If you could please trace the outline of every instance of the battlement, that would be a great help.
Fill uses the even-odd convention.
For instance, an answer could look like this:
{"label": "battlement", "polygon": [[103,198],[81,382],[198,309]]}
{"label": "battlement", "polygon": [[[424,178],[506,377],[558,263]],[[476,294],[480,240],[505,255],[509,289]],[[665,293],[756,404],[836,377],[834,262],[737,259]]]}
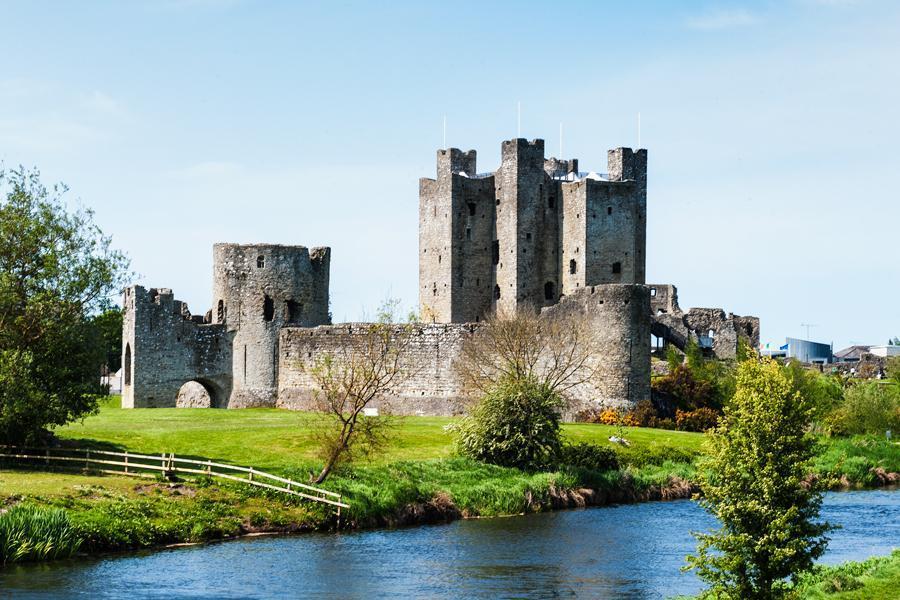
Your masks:
{"label": "battlement", "polygon": [[451,148],[447,149],[442,149],[437,151],[437,177],[445,177],[451,174],[465,174],[469,176],[474,176],[477,172],[477,154],[475,150],[471,150],[464,152],[457,148]]}
{"label": "battlement", "polygon": [[646,183],[647,171],[647,153],[646,149],[640,149],[635,151],[624,146],[608,151],[608,176],[611,181],[622,181],[631,180]]}
{"label": "battlement", "polygon": [[580,173],[578,159],[544,158],[545,140],[517,138],[501,142],[501,166],[492,174],[475,174],[475,151],[438,150],[439,179],[420,179],[420,290],[420,311],[438,322],[476,321],[497,308],[506,310],[553,305],[563,296],[586,286],[609,283],[626,284],[644,283],[646,234],[646,151],[621,148],[608,151],[609,174]]}

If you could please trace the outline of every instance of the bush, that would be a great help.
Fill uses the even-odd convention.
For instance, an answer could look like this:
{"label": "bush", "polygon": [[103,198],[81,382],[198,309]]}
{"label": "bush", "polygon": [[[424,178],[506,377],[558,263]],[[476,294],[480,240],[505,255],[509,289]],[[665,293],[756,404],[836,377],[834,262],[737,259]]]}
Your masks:
{"label": "bush", "polygon": [[0,515],[0,564],[25,561],[47,560],[68,557],[74,554],[82,542],[70,523],[67,513],[60,509],[47,509],[21,504]]}
{"label": "bush", "polygon": [[676,410],[676,418],[675,422],[678,430],[684,431],[703,432],[716,426],[720,415],[717,411],[709,408],[699,408],[693,411],[686,411]]}
{"label": "bush", "polygon": [[581,422],[594,423],[608,425],[640,426],[640,424],[633,414],[622,409],[607,408],[601,409],[589,409],[579,412],[576,416],[576,421]]}
{"label": "bush", "polygon": [[559,412],[563,405],[561,397],[547,386],[538,383],[533,379],[519,379],[505,378],[487,392],[473,411],[452,429],[456,434],[456,449],[461,455],[492,464],[529,470],[536,470],[552,465],[559,454],[561,445]]}
{"label": "bush", "polygon": [[678,409],[685,410],[691,410],[702,407],[720,406],[720,399],[715,384],[711,381],[698,378],[690,367],[686,365],[679,365],[666,376],[655,378],[651,383],[652,391],[661,396],[671,398]]}
{"label": "bush", "polygon": [[900,430],[900,392],[897,385],[875,382],[865,382],[853,386],[846,392],[844,401],[827,416],[826,423],[831,433],[839,435],[862,434],[870,433],[884,436],[885,430]]}
{"label": "bush", "polygon": [[612,448],[584,442],[579,443],[562,445],[558,461],[560,465],[582,468],[595,471],[619,470],[618,454]]}

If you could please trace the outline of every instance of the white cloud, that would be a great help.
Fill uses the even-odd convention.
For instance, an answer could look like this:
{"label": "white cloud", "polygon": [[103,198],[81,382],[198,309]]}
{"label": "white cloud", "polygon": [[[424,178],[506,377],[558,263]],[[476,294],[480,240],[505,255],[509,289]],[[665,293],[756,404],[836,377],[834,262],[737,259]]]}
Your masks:
{"label": "white cloud", "polygon": [[753,25],[760,21],[759,17],[745,9],[722,9],[716,10],[689,18],[686,22],[687,26],[692,29],[710,31],[728,29]]}

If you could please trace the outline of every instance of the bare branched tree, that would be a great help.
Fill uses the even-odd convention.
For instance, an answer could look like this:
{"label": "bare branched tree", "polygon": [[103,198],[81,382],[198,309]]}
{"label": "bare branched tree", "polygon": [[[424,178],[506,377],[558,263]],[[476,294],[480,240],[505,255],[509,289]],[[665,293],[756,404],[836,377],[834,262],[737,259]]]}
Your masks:
{"label": "bare branched tree", "polygon": [[597,362],[591,359],[598,353],[599,342],[596,330],[580,306],[569,310],[538,314],[535,310],[520,310],[515,313],[498,312],[488,317],[465,343],[456,366],[466,389],[470,394],[481,395],[500,379],[532,380],[562,395],[568,390],[592,380],[596,376]]}
{"label": "bare branched tree", "polygon": [[[341,344],[335,351],[324,353],[316,359],[309,372],[317,388],[314,397],[315,408],[322,419],[317,431],[324,466],[313,482],[322,483],[339,462],[349,460],[358,454],[375,452],[384,445],[393,423],[387,411],[387,398],[411,373],[407,352],[411,336],[411,326],[392,324],[396,302],[389,301],[379,310],[377,322],[355,325],[349,343]],[[377,401],[380,406],[380,415],[367,415],[365,409]]]}

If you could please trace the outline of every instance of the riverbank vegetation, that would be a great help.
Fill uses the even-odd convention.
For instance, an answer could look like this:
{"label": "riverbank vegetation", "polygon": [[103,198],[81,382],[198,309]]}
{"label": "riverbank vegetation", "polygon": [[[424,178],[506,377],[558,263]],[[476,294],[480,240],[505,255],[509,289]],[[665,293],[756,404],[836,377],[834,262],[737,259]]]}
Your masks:
{"label": "riverbank vegetation", "polygon": [[[701,453],[703,434],[678,431],[579,423],[561,424],[562,438],[566,445],[586,443],[613,451],[619,469],[596,471],[578,464],[531,473],[514,468],[490,465],[454,455],[453,437],[445,428],[458,420],[434,417],[400,418],[388,442],[379,453],[336,468],[325,487],[341,493],[352,508],[342,515],[341,527],[365,527],[447,521],[464,516],[497,516],[576,506],[689,497],[696,489],[696,459]],[[173,483],[116,476],[13,470],[0,466],[0,508],[25,504],[65,510],[83,542],[80,552],[93,552],[218,539],[254,532],[290,532],[337,527],[333,512],[272,492],[202,479]],[[98,414],[56,430],[59,441],[68,445],[148,453],[167,452],[254,467],[304,481],[321,468],[310,414],[275,409],[219,410],[197,409],[120,409],[117,397],[103,401]],[[896,445],[871,436],[824,439],[813,468],[831,487],[876,485],[881,483],[871,471],[900,472],[900,455]],[[623,433],[632,445],[625,447],[609,442],[609,437]]]}

